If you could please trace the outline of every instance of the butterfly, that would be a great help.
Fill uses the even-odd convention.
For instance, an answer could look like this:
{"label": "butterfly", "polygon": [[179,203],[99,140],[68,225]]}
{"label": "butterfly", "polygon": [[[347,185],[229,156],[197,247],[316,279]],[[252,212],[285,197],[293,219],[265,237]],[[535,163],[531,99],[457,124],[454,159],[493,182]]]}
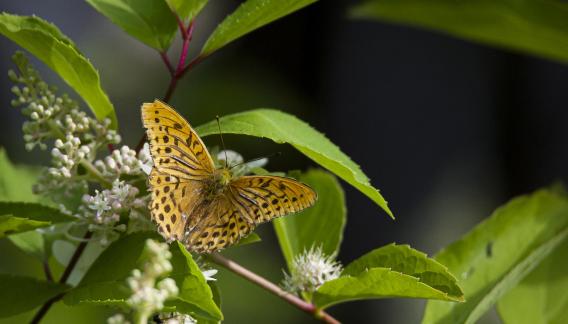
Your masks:
{"label": "butterfly", "polygon": [[154,165],[149,176],[149,187],[152,192],[150,205],[151,217],[158,226],[158,231],[167,241],[180,240],[189,251],[200,253],[210,253],[227,247],[234,244],[253,231],[257,225],[288,214],[298,212],[313,205],[317,199],[317,193],[305,184],[290,178],[275,176],[234,176],[228,165],[216,169],[213,159],[201,139],[186,120],[171,107],[157,99],[152,103],[143,103],[142,108],[142,119],[150,146],[150,152]]}

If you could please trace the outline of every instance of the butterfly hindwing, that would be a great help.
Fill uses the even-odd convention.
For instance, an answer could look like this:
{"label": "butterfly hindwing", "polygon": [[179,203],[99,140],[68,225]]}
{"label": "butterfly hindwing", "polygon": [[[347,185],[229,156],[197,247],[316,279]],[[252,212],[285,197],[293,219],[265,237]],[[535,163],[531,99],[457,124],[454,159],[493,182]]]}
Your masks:
{"label": "butterfly hindwing", "polygon": [[146,127],[148,140],[150,144],[150,150],[155,166],[160,172],[176,176],[180,178],[191,180],[198,180],[211,176],[215,169],[213,160],[202,141],[191,127],[188,122],[170,107],[160,101],[157,100],[152,103],[145,103],[142,107],[142,118],[145,129]]}
{"label": "butterfly hindwing", "polygon": [[292,213],[298,212],[313,205],[317,199],[317,195],[309,186],[290,178],[274,176],[241,176],[230,182],[232,199],[239,208],[244,215],[245,219],[256,224],[266,222],[274,218],[283,216]]}
{"label": "butterfly hindwing", "polygon": [[190,230],[185,242],[188,250],[199,253],[209,253],[226,247],[234,244],[253,230],[255,226],[244,219],[242,214],[228,196],[221,195],[207,205],[197,209],[193,216],[200,220],[196,227]]}
{"label": "butterfly hindwing", "polygon": [[152,218],[158,225],[158,231],[168,240],[181,240],[184,238],[187,225],[194,223],[198,220],[190,217],[194,208],[203,200],[202,194],[204,185],[201,181],[192,181],[182,180],[172,175],[160,173],[155,167],[150,174],[149,179],[152,192],[152,197],[150,205],[150,209]]}

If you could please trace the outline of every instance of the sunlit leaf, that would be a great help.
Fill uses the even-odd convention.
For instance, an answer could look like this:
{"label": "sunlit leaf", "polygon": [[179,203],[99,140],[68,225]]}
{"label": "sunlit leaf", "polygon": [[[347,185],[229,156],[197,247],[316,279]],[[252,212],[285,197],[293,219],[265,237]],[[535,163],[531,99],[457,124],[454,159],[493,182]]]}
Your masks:
{"label": "sunlit leaf", "polygon": [[338,252],[341,242],[346,221],[346,213],[345,200],[342,188],[334,176],[322,170],[313,169],[299,176],[298,180],[311,186],[318,193],[318,200],[314,206],[297,214],[275,219],[273,223],[282,251],[289,266],[295,256],[312,247],[321,247],[323,252],[327,255],[334,255]]}
{"label": "sunlit leaf", "polygon": [[177,13],[179,17],[183,20],[193,20],[199,13],[208,2],[208,0],[165,0],[168,5],[173,12]]}
{"label": "sunlit leaf", "polygon": [[[386,202],[377,189],[370,184],[369,180],[359,167],[335,145],[321,133],[310,126],[306,123],[291,115],[276,110],[266,109],[260,109],[234,114],[222,117],[220,121],[223,132],[269,138],[277,143],[289,143],[305,155],[341,178],[365,194],[388,213],[392,218],[392,213],[388,207]],[[202,136],[218,134],[216,120],[196,128],[197,132]]]}
{"label": "sunlit leaf", "polygon": [[57,209],[35,203],[13,202],[0,201],[0,238],[9,235],[24,232],[62,222],[68,222],[74,220],[73,218],[62,213]]}
{"label": "sunlit leaf", "polygon": [[252,31],[261,27],[317,1],[318,0],[248,0],[243,3],[217,27],[208,39],[201,52],[200,56],[204,57],[209,55],[220,48]]}
{"label": "sunlit leaf", "polygon": [[498,209],[489,218],[478,225],[461,239],[447,247],[436,256],[436,260],[447,266],[450,271],[458,276],[459,282],[465,293],[466,302],[459,304],[428,301],[423,322],[428,323],[473,323],[520,281],[559,245],[568,236],[568,200],[564,194],[554,190],[540,190],[532,194],[516,198]]}
{"label": "sunlit leaf", "polygon": [[313,301],[318,307],[325,308],[336,304],[354,300],[367,299],[390,298],[394,297],[435,299],[454,302],[463,302],[463,293],[452,274],[450,274],[444,266],[424,254],[405,245],[396,245],[392,244],[372,251],[348,265],[342,273],[340,278],[327,282],[316,291],[313,297]]}
{"label": "sunlit leaf", "polygon": [[112,122],[111,127],[116,128],[117,122],[114,109],[105,92],[101,88],[99,75],[87,58],[53,25],[35,16],[21,16],[2,13],[0,17],[0,33],[27,50],[43,62],[59,75],[65,82],[81,96],[99,120],[109,118]]}
{"label": "sunlit leaf", "polygon": [[499,313],[504,323],[509,324],[557,324],[564,323],[568,317],[568,275],[566,272],[566,263],[568,259],[568,241],[566,238],[563,243],[559,246],[527,276],[515,287],[508,292],[497,304]]}
{"label": "sunlit leaf", "polygon": [[177,23],[175,17],[164,0],[87,0],[87,2],[121,28],[126,32],[149,46],[161,51],[164,51],[168,49],[175,34],[177,29]]}

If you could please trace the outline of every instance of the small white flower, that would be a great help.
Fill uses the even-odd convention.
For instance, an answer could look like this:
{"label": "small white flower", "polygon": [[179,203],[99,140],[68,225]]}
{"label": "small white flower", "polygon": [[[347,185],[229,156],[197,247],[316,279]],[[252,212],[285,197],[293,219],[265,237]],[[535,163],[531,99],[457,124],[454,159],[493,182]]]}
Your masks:
{"label": "small white flower", "polygon": [[334,260],[333,256],[326,256],[322,251],[321,247],[316,248],[312,247],[311,249],[296,256],[292,262],[290,274],[284,273],[285,277],[283,283],[284,288],[289,291],[294,293],[307,292],[313,292],[326,282],[338,278],[342,270],[341,264]]}
{"label": "small white flower", "polygon": [[123,314],[115,314],[107,319],[107,323],[110,324],[129,324],[131,323],[127,320],[126,319]]}
{"label": "small white flower", "polygon": [[148,239],[146,242],[146,248],[144,257],[146,261],[143,266],[143,270],[137,269],[133,270],[132,275],[126,280],[133,293],[128,300],[128,304],[136,311],[147,316],[162,309],[166,300],[173,297],[177,296],[179,290],[174,280],[170,278],[166,278],[157,282],[159,278],[170,272],[172,268],[170,261],[171,255],[167,244]]}
{"label": "small white flower", "polygon": [[208,281],[216,281],[216,278],[212,277],[218,273],[218,270],[216,269],[208,269],[210,270],[206,270],[202,271],[202,273],[207,282]]}
{"label": "small white flower", "polygon": [[97,189],[95,192],[95,196],[91,197],[92,196],[87,196],[83,198],[88,204],[87,206],[91,209],[95,211],[96,211],[96,217],[101,219],[101,215],[107,211],[112,209],[111,205],[109,203],[107,196],[106,191],[100,192]]}
{"label": "small white flower", "polygon": [[140,167],[145,174],[148,175],[150,174],[153,167],[153,159],[152,161],[149,145],[146,141],[143,146],[142,150],[140,150],[138,157],[138,158],[141,163]]}
{"label": "small white flower", "polygon": [[189,315],[177,313],[162,313],[158,315],[163,324],[195,324],[198,322],[194,318]]}

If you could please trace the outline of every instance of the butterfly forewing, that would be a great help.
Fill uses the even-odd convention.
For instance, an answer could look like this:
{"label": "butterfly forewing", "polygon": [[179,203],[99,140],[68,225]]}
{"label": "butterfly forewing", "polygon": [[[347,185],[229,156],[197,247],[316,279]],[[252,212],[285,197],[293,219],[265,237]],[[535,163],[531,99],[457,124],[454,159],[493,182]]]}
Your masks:
{"label": "butterfly forewing", "polygon": [[144,126],[147,130],[147,137],[150,144],[150,149],[154,164],[158,171],[186,179],[202,179],[211,176],[214,171],[214,163],[204,144],[186,120],[182,117],[170,107],[163,103],[157,100],[152,103],[145,103],[142,108],[142,117]]}

